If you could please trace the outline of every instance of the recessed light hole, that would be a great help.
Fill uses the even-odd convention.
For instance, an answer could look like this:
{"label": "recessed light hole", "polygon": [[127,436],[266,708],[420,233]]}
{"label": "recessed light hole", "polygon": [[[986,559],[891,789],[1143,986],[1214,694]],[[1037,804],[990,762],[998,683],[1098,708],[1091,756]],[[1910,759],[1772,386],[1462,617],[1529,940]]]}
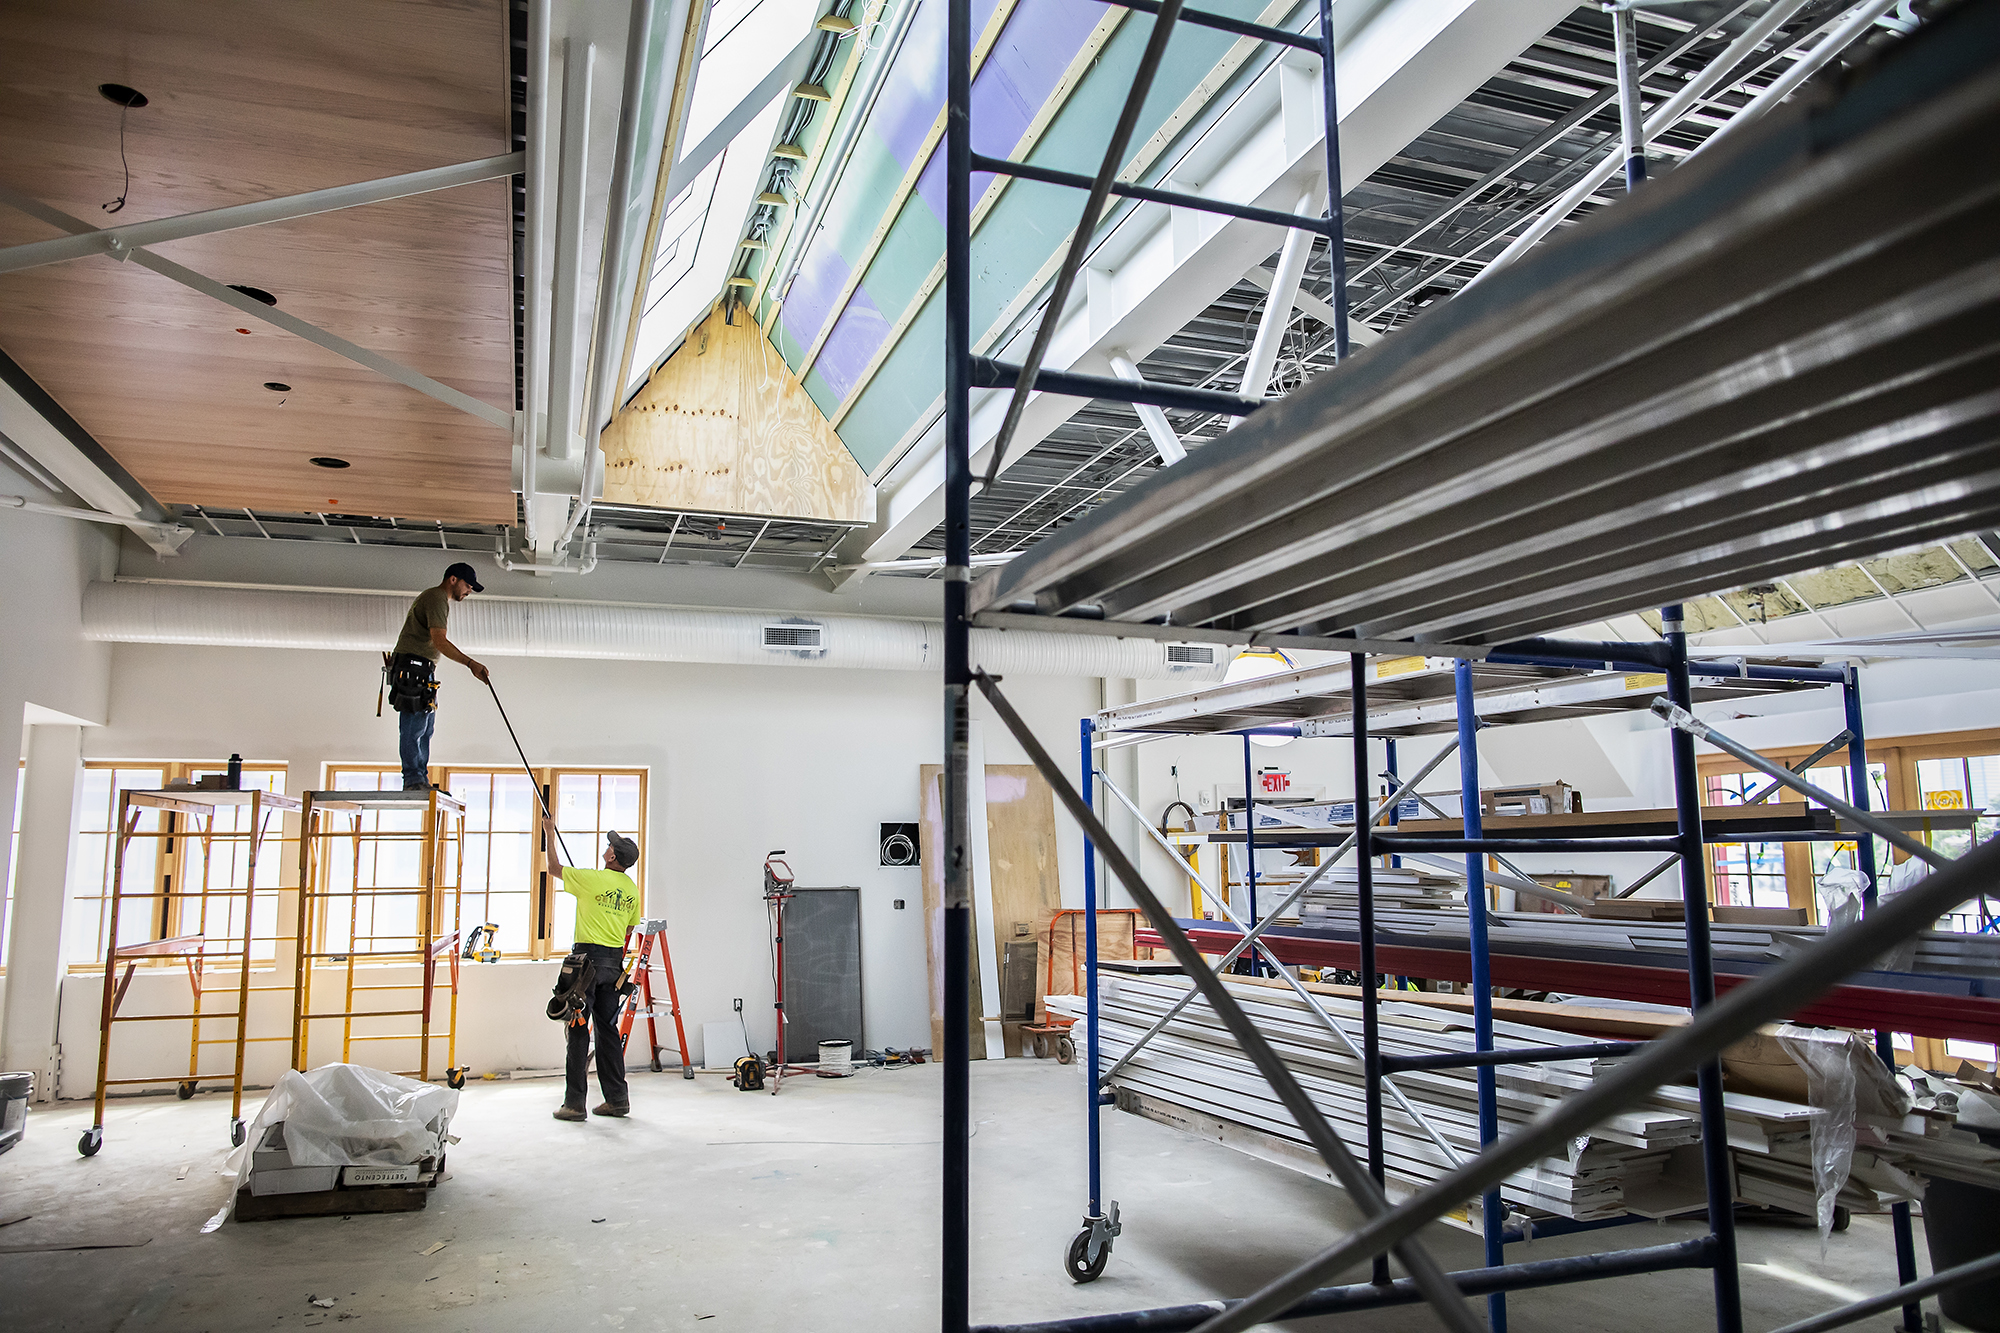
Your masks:
{"label": "recessed light hole", "polygon": [[105,83],[98,86],[99,93],[107,100],[115,104],[132,109],[143,108],[149,104],[149,99],[142,93],[126,85],[115,83]]}
{"label": "recessed light hole", "polygon": [[265,381],[262,386],[267,390],[276,393],[287,393],[291,391],[291,385],[275,381]]}
{"label": "recessed light hole", "polygon": [[277,303],[275,296],[267,291],[253,286],[237,284],[230,284],[229,288],[263,304],[274,307]]}
{"label": "recessed light hole", "polygon": [[[308,460],[314,466],[330,469],[344,469],[352,466],[347,460],[328,456],[313,457]],[[337,501],[330,501],[330,503],[337,503]]]}

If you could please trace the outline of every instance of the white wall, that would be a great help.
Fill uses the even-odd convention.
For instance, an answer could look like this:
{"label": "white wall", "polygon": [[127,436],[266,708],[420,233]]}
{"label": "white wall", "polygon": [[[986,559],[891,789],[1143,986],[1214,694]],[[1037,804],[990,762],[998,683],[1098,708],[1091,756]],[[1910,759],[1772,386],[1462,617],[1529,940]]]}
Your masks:
{"label": "white wall", "polygon": [[[768,850],[784,847],[802,885],[855,885],[862,889],[865,1039],[872,1047],[930,1044],[919,871],[878,865],[878,823],[917,819],[918,766],[939,760],[942,720],[940,681],[932,674],[503,658],[493,663],[494,680],[533,763],[645,767],[649,770],[648,840],[641,862],[648,913],[668,918],[683,1006],[698,1061],[700,1023],[732,1020],[731,1000],[740,996],[758,1050],[773,1044],[766,908],[761,897],[761,863]],[[221,759],[234,751],[253,761],[284,761],[293,793],[319,782],[326,762],[395,762],[395,715],[373,716],[380,660],[368,654],[118,644],[115,648],[108,725],[85,734],[86,758]],[[560,1063],[560,1030],[542,1015],[554,964],[501,963],[468,968],[458,1059],[478,1072]],[[445,663],[433,763],[507,765],[517,761],[492,702],[461,667]],[[1006,683],[1009,696],[1058,755],[1072,751],[1078,718],[1097,707],[1095,679],[1021,679]],[[80,976],[66,988],[63,1010],[64,1095],[88,1095],[95,1057],[97,980]],[[181,1002],[186,982],[161,972],[133,984],[128,1012]],[[1065,901],[1080,902],[1079,839],[1068,819],[1057,813]],[[1025,756],[996,718],[985,725],[988,763],[1025,763]],[[282,1043],[270,1043],[253,1060],[252,1077],[283,1066]],[[185,1027],[162,1023],[156,1040],[165,1059],[186,1041]],[[258,1035],[277,1035],[284,1019],[259,1020]]]}
{"label": "white wall", "polygon": [[[111,655],[108,645],[85,642],[80,633],[81,590],[92,580],[107,577],[116,567],[118,548],[113,531],[98,525],[15,510],[0,511],[0,569],[7,571],[0,591],[0,758],[25,758],[24,715],[61,715],[91,723],[105,716]],[[69,496],[52,494],[0,461],[0,492],[46,503],[72,503]],[[7,765],[0,788],[0,829],[13,829],[16,795],[13,765]],[[0,853],[0,900],[6,896],[11,869]],[[60,893],[60,883],[42,885],[46,892]],[[0,981],[0,1013],[4,1013],[4,981]]]}

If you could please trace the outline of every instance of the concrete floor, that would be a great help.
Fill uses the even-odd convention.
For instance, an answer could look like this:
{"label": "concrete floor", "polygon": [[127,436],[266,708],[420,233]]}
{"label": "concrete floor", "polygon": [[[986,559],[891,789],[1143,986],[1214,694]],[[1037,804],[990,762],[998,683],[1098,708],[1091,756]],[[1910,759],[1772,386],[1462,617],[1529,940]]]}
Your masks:
{"label": "concrete floor", "polygon": [[[0,1158],[0,1216],[34,1215],[0,1230],[0,1248],[52,1241],[142,1241],[133,1248],[0,1255],[0,1325],[10,1330],[265,1330],[327,1326],[390,1330],[770,1329],[803,1325],[888,1333],[936,1328],[939,1069],[932,1065],[834,1080],[791,1079],[779,1097],[737,1093],[717,1076],[635,1075],[631,1120],[555,1123],[556,1081],[474,1083],[462,1096],[448,1178],[422,1213],[234,1224],[200,1234],[227,1194],[227,1098],[137,1098],[113,1104],[102,1153],[83,1160],[73,1146],[91,1118],[88,1102],[35,1109],[25,1143]],[[1122,1113],[1106,1112],[1106,1186],[1122,1204],[1126,1230],[1101,1281],[1073,1287],[1059,1265],[1082,1210],[1082,1095],[1078,1068],[1021,1060],[974,1066],[973,1319],[1015,1322],[1243,1294],[1356,1222],[1346,1195],[1310,1179]],[[1741,1231],[1746,1326],[1759,1331],[1895,1284],[1887,1218],[1857,1218],[1822,1261],[1815,1233],[1765,1224]],[[1691,1271],[1610,1280],[1511,1297],[1512,1330],[1655,1332],[1712,1328],[1707,1276]],[[1509,1247],[1509,1259],[1543,1258],[1697,1235],[1695,1225],[1670,1223]],[[1289,1325],[1354,1333],[1437,1327],[1421,1306]],[[1475,1237],[1437,1226],[1424,1237],[1448,1269],[1481,1265]],[[1856,1326],[1886,1331],[1887,1315]]]}

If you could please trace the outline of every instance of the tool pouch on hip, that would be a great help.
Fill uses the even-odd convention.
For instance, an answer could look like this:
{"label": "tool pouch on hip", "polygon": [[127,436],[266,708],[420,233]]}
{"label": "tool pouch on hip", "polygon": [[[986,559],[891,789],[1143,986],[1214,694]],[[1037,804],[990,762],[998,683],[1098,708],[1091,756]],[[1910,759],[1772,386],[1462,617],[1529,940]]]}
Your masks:
{"label": "tool pouch on hip", "polygon": [[579,1023],[585,1020],[586,999],[594,968],[593,958],[577,950],[565,957],[546,1010],[547,1016],[552,1020],[567,1023]]}
{"label": "tool pouch on hip", "polygon": [[435,676],[435,664],[427,659],[411,655],[398,655],[391,660],[388,672],[388,686],[391,706],[400,714],[434,710],[438,686]]}

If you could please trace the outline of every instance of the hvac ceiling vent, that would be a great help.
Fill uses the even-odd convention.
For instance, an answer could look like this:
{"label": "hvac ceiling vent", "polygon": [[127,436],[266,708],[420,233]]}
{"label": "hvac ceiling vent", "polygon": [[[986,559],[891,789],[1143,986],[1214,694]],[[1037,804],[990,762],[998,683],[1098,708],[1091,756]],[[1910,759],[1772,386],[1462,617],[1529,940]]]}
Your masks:
{"label": "hvac ceiling vent", "polygon": [[768,623],[762,626],[761,643],[765,649],[778,652],[786,652],[798,657],[809,659],[823,657],[827,650],[824,625],[803,619],[790,619],[779,623]]}
{"label": "hvac ceiling vent", "polygon": [[1188,668],[1211,668],[1217,665],[1219,653],[1216,645],[1204,644],[1170,644],[1165,645],[1166,661],[1169,667]]}

